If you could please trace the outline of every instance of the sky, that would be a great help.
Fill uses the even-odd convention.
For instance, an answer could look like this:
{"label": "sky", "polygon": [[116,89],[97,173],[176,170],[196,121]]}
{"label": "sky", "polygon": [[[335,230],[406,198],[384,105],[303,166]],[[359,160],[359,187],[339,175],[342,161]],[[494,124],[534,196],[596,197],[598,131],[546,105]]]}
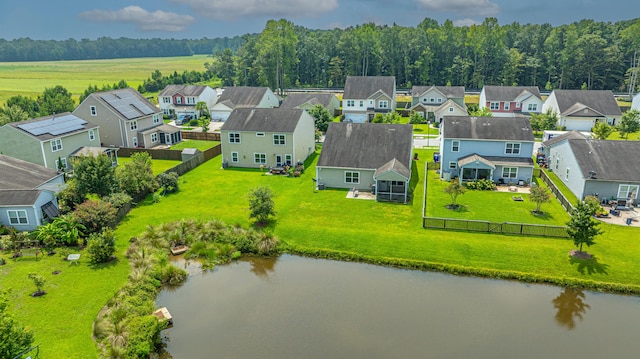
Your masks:
{"label": "sky", "polygon": [[324,29],[343,28],[370,22],[382,25],[395,24],[414,27],[426,18],[435,19],[441,24],[448,19],[461,26],[481,23],[487,17],[496,17],[500,26],[515,22],[560,25],[586,19],[608,22],[640,18],[640,0],[529,0],[286,0],[112,0],[108,1],[66,0],[4,0],[0,14],[0,37],[8,40],[27,37],[40,40],[95,39],[99,37],[160,38],[190,39],[228,37],[250,33],[258,33],[263,30],[267,20],[284,18],[298,25],[311,29]]}

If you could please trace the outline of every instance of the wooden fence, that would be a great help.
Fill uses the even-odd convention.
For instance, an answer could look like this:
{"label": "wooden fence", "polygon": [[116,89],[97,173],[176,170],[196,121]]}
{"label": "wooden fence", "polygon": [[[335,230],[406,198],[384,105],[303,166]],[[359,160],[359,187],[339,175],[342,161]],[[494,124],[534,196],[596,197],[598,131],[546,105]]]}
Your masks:
{"label": "wooden fence", "polygon": [[571,203],[563,194],[553,182],[550,178],[545,171],[540,171],[540,177],[543,181],[548,186],[550,190],[558,200],[565,209],[569,214],[573,208],[573,206]]}
{"label": "wooden fence", "polygon": [[181,163],[163,172],[165,173],[176,172],[180,176],[192,170],[202,164],[217,156],[221,154],[221,146],[220,144],[207,150],[194,156],[188,160]]}
{"label": "wooden fence", "polygon": [[210,132],[186,131],[182,131],[182,138],[185,139],[197,140],[214,141],[220,141],[220,133],[218,132]]}
{"label": "wooden fence", "polygon": [[181,154],[181,150],[160,149],[138,148],[120,148],[118,151],[118,157],[131,157],[132,154],[142,152],[146,152],[150,155],[152,159],[172,160],[176,160],[180,161],[182,159]]}

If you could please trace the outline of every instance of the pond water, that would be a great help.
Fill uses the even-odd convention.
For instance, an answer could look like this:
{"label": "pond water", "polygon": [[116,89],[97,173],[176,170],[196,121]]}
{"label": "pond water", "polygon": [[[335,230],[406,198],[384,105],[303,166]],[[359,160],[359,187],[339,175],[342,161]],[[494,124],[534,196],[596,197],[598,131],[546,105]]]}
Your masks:
{"label": "pond water", "polygon": [[520,283],[383,267],[371,265],[284,255],[276,259],[249,259],[218,267],[212,272],[202,272],[197,264],[181,261],[192,275],[182,287],[162,290],[157,299],[157,306],[167,306],[174,319],[174,327],[164,331],[167,351],[175,358],[519,358],[637,358],[640,352],[640,298]]}

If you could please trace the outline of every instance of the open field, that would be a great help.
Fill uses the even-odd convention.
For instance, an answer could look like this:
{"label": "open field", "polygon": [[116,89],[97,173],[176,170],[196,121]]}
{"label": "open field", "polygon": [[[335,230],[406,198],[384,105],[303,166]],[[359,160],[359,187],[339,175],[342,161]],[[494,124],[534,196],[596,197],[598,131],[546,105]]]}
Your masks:
{"label": "open field", "polygon": [[214,61],[211,57],[204,55],[195,55],[187,57],[145,58],[94,60],[23,62],[0,62],[0,105],[4,104],[9,97],[19,95],[34,97],[42,93],[45,88],[61,85],[69,90],[75,97],[76,101],[81,93],[90,85],[102,86],[125,80],[131,87],[136,88],[146,79],[150,77],[152,72],[158,68],[165,76],[176,71],[180,73],[186,70],[205,71],[204,63]]}

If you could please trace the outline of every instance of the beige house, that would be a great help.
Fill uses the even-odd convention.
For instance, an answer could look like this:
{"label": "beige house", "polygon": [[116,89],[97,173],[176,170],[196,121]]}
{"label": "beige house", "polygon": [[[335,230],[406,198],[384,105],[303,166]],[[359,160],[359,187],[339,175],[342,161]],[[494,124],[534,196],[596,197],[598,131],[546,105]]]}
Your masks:
{"label": "beige house", "polygon": [[377,113],[385,114],[396,110],[396,84],[394,76],[348,76],[345,83],[344,92],[342,102],[342,109],[344,117],[344,121],[358,123],[370,122]]}
{"label": "beige house", "polygon": [[100,134],[98,125],[86,121],[70,113],[63,113],[24,121],[10,123],[0,127],[0,153],[52,169],[57,170],[61,168],[65,170],[71,169],[70,154],[82,147],[89,146],[100,146]]}
{"label": "beige house", "polygon": [[268,87],[251,87],[239,86],[237,87],[228,87],[221,90],[222,92],[219,96],[216,103],[210,109],[210,113],[212,121],[226,121],[234,109],[249,108],[275,108],[279,106],[280,100]]}
{"label": "beige house", "polygon": [[462,116],[468,114],[464,100],[464,86],[413,86],[412,91],[412,105],[409,111],[422,115],[427,121],[432,122],[436,121],[441,123],[444,116]]}
{"label": "beige house", "polygon": [[101,92],[91,94],[74,110],[73,114],[89,122],[100,126],[101,134],[101,146],[122,147],[137,147],[148,148],[163,144],[171,145],[180,142],[182,138],[180,129],[163,123],[161,110],[154,105],[135,90],[130,88],[125,88],[111,91]]}
{"label": "beige house", "polygon": [[286,96],[280,107],[284,109],[301,108],[299,109],[310,110],[319,104],[329,111],[329,113],[333,116],[336,110],[340,109],[340,102],[334,94],[328,93],[291,93]]}
{"label": "beige house", "polygon": [[555,113],[558,117],[558,125],[567,130],[590,131],[597,122],[605,122],[610,125],[615,125],[622,118],[622,112],[611,90],[554,90],[547,98],[542,106],[542,112],[544,113],[549,110]]}
{"label": "beige house", "polygon": [[235,109],[221,128],[221,141],[223,166],[258,168],[262,166],[266,168],[284,166],[291,166],[306,160],[309,155],[315,151],[315,133],[314,118],[305,111],[300,109]]}

